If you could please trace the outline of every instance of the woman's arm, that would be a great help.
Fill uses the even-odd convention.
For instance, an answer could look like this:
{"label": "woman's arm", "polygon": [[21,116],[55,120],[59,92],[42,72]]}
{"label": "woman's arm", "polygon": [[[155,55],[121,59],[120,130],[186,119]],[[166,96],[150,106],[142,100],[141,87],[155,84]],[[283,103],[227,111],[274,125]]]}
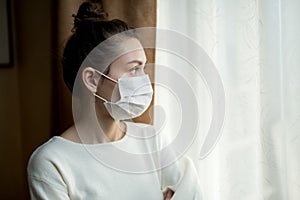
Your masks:
{"label": "woman's arm", "polygon": [[67,200],[70,198],[69,197],[65,188],[63,188],[53,183],[51,183],[47,180],[42,179],[40,178],[29,176],[28,177],[29,188],[31,200]]}
{"label": "woman's arm", "polygon": [[201,190],[200,189],[200,185],[197,172],[193,162],[190,158],[184,156],[177,161],[173,164],[163,169],[161,172],[162,187],[164,188],[166,194],[170,191],[168,190],[174,191],[174,193],[168,195],[172,195],[172,200],[179,200],[183,199],[188,200],[201,200],[202,198]]}
{"label": "woman's arm", "polygon": [[[164,195],[164,199],[181,200],[183,199],[188,200],[201,200],[202,196],[198,174],[193,161],[187,156],[181,156],[179,159],[177,155],[176,149],[161,150],[167,146],[168,137],[156,137],[157,152],[152,154],[155,161],[155,164],[159,170],[157,170],[158,176],[160,180],[161,188]],[[166,167],[164,166],[166,163],[173,163]],[[153,131],[157,132],[152,125]],[[174,159],[174,163],[171,162],[173,158]]]}
{"label": "woman's arm", "polygon": [[28,163],[27,170],[27,177],[30,194],[32,200],[62,200],[62,199],[66,200],[70,199],[68,193],[67,186],[64,181],[62,174],[59,167],[55,163],[55,159],[52,158],[58,156],[51,152],[50,148],[38,148],[31,156]]}

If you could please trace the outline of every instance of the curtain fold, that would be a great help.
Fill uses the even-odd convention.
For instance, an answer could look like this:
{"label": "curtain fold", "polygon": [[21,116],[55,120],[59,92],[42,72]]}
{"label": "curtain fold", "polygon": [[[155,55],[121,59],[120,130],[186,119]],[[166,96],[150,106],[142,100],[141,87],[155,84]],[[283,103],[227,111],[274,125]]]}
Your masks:
{"label": "curtain fold", "polygon": [[[188,153],[193,159],[198,168],[204,199],[229,199],[279,199],[300,199],[300,193],[300,139],[299,135],[300,113],[300,50],[299,46],[300,40],[298,36],[300,32],[299,15],[300,3],[295,0],[267,0],[223,1],[219,0],[207,1],[203,0],[177,1],[166,0],[157,2],[157,27],[175,30],[191,38],[204,49],[215,64],[223,82],[226,97],[225,120],[221,138],[210,155],[203,160],[198,159],[199,150],[202,136],[195,141]],[[202,82],[193,85],[199,98],[200,114],[209,119],[211,112],[211,106],[206,93],[208,88],[202,87]],[[194,73],[194,70],[188,67],[181,69],[175,65],[174,60],[178,58],[156,51],[156,60],[172,67],[192,82],[193,77],[188,75]],[[199,132],[201,136],[211,122],[202,117],[203,127]],[[156,101],[162,104],[168,104],[168,97],[161,98],[157,94]],[[167,113],[173,113],[172,109],[165,107]],[[158,67],[155,74],[159,75]]]}

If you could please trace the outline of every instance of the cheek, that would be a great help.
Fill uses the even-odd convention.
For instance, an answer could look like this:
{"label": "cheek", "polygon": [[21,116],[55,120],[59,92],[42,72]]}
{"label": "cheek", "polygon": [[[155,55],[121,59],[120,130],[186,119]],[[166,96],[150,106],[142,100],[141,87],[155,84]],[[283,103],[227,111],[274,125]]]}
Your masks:
{"label": "cheek", "polygon": [[118,81],[118,79],[122,77],[126,77],[127,76],[128,68],[129,68],[127,65],[126,67],[124,63],[117,63],[111,66],[108,74],[107,75],[113,79],[117,81]]}
{"label": "cheek", "polygon": [[111,77],[115,80],[118,81],[119,78],[126,77],[128,76],[126,71],[120,71],[116,73],[115,73],[109,76]]}
{"label": "cheek", "polygon": [[101,82],[99,82],[97,90],[99,95],[109,101],[114,102],[118,101],[120,99],[120,95],[119,91],[118,84],[106,79]]}
{"label": "cheek", "polygon": [[114,83],[114,85],[111,91],[112,91],[111,94],[110,98],[111,102],[115,102],[119,100],[120,100],[120,94],[118,84]]}

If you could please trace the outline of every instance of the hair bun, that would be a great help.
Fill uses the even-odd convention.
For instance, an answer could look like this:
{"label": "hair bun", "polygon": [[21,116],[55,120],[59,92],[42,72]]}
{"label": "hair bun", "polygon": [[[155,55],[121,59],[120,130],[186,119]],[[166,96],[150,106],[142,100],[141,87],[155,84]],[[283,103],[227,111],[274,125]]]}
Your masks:
{"label": "hair bun", "polygon": [[74,17],[74,28],[78,28],[79,27],[81,23],[90,22],[98,22],[107,19],[108,15],[104,10],[103,7],[102,1],[100,0],[95,0],[91,1],[92,0],[82,3],[76,15],[75,14],[71,15]]}

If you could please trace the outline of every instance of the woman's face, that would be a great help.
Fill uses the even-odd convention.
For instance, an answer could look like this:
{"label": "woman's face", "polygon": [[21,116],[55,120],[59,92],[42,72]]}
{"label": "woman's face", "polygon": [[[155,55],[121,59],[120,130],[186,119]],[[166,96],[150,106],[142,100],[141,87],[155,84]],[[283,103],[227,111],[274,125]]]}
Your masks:
{"label": "woman's face", "polygon": [[[138,40],[134,38],[127,39],[122,45],[124,48],[124,52],[129,52],[122,55],[111,64],[107,76],[117,81],[122,77],[131,77],[140,76],[145,74],[144,70],[146,62],[146,56],[142,46]],[[120,96],[119,91],[117,87],[117,83],[114,82],[106,78],[102,77],[98,84],[97,93],[106,99],[110,101],[115,102],[119,100]]]}

